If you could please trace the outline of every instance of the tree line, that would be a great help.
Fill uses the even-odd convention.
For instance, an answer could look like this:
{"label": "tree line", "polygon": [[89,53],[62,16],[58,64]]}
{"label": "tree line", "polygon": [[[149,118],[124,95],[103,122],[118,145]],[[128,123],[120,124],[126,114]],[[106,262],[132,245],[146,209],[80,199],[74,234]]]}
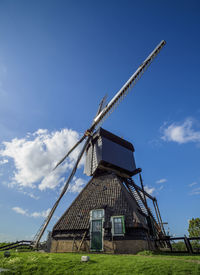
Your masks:
{"label": "tree line", "polygon": [[[189,237],[200,237],[200,218],[191,218],[193,219],[189,220],[189,225],[188,229]],[[172,247],[174,251],[185,251],[187,250],[184,241],[180,241],[172,243]],[[193,240],[190,242],[194,251],[196,251],[200,252],[200,240]]]}

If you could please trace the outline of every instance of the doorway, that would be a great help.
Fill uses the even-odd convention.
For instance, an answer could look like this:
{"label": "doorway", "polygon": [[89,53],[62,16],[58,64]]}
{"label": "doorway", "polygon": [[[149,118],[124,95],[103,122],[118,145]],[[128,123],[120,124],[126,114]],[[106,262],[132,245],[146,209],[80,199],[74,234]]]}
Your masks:
{"label": "doorway", "polygon": [[103,249],[103,227],[104,215],[104,211],[103,209],[99,209],[97,210],[93,210],[91,211],[90,224],[90,249],[93,251],[102,251]]}

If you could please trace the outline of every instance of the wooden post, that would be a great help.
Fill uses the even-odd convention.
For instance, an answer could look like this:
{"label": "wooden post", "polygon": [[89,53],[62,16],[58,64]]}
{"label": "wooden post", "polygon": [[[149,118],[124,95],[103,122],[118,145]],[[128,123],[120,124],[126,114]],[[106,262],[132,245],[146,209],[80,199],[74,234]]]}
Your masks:
{"label": "wooden post", "polygon": [[162,220],[158,206],[157,200],[155,198],[155,203],[157,208],[160,221],[163,234],[166,235],[165,231]]}
{"label": "wooden post", "polygon": [[193,254],[193,250],[191,244],[189,240],[186,236],[184,236],[184,240],[188,253]]}
{"label": "wooden post", "polygon": [[82,239],[79,245],[78,252],[80,251],[82,245],[86,235],[87,231],[85,231],[83,235]]}
{"label": "wooden post", "polygon": [[156,215],[157,220],[159,225],[161,224],[161,222],[158,215],[157,208],[156,209],[155,201],[153,199],[153,203]]}
{"label": "wooden post", "polygon": [[146,197],[144,191],[143,178],[142,180],[141,172],[139,175],[140,179],[141,187],[143,191],[143,195],[146,206],[147,207],[148,207]]}

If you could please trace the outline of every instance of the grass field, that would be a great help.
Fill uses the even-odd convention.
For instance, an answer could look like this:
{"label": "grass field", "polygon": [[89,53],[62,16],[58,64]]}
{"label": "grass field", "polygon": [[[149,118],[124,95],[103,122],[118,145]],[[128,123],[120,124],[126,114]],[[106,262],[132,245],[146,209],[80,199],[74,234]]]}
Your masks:
{"label": "grass field", "polygon": [[[0,274],[66,274],[100,274],[104,275],[111,274],[118,274],[153,275],[157,274],[161,275],[168,274],[196,274],[200,275],[200,256],[166,255],[159,254],[155,255],[148,255],[148,253],[142,253],[138,255],[116,255],[94,254],[84,254],[64,253],[60,254],[52,253],[26,252],[11,252],[11,256],[7,258],[4,257],[4,253],[0,251],[0,268],[10,269],[7,271]],[[80,260],[82,255],[87,255],[90,257],[90,261],[86,263],[82,263]]]}

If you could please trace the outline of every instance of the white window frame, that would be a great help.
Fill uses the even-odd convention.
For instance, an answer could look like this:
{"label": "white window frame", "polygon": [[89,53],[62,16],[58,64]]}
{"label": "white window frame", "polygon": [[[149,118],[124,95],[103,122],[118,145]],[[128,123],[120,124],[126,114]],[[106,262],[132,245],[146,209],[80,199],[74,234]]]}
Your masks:
{"label": "white window frame", "polygon": [[[103,209],[94,209],[90,211],[90,221],[93,220],[97,220],[101,219],[104,220],[105,214],[105,210]],[[94,218],[93,219],[92,214],[94,211],[103,211],[103,215],[102,218]]]}

